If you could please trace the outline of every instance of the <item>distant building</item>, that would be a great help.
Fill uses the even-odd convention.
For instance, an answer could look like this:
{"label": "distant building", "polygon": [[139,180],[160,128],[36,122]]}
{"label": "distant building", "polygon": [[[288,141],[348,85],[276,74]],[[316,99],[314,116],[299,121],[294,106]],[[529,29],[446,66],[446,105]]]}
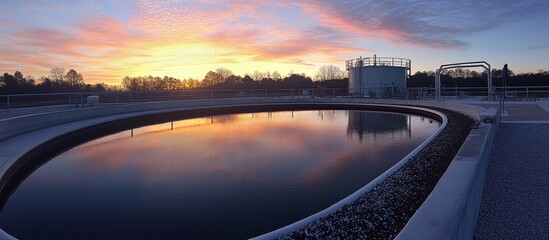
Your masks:
{"label": "distant building", "polygon": [[349,60],[346,63],[346,68],[348,72],[349,84],[349,92],[352,96],[363,97],[387,97],[396,96],[400,94],[404,94],[407,86],[407,80],[411,73],[411,60],[409,59],[388,57],[378,57],[375,55],[372,57],[361,58]]}

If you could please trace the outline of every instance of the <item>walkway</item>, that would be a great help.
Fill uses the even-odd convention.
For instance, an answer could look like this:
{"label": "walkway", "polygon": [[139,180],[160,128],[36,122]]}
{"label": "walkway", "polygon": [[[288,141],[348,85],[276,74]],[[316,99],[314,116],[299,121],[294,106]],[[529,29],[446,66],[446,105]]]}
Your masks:
{"label": "walkway", "polygon": [[[491,158],[487,170],[485,187],[475,235],[475,239],[549,239],[549,123],[549,101],[540,101],[535,103],[521,102],[505,104],[506,114],[502,118],[503,122],[494,141]],[[482,107],[492,107],[487,104],[473,104]]]}
{"label": "walkway", "polygon": [[475,237],[477,239],[549,239],[549,124],[523,124],[503,123],[500,128],[494,143],[491,159],[488,167],[484,192]]}
{"label": "walkway", "polygon": [[[538,102],[509,102],[505,104],[505,112],[502,117],[502,121],[506,122],[511,121],[513,122],[530,123],[536,122],[537,123],[545,121],[549,123],[549,101],[540,101]],[[500,104],[480,103],[470,103],[473,105],[486,108],[493,107],[498,107]]]}

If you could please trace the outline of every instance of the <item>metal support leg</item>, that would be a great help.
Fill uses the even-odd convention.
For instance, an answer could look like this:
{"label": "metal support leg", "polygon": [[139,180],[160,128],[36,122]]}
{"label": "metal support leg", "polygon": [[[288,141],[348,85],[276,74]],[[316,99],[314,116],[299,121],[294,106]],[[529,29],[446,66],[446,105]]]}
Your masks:
{"label": "metal support leg", "polygon": [[7,114],[11,113],[10,112],[10,96],[7,96]]}

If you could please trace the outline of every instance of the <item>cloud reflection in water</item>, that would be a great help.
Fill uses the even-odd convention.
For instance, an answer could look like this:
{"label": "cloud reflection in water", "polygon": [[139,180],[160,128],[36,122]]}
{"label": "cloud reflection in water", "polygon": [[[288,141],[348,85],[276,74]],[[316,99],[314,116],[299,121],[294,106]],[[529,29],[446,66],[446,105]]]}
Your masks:
{"label": "cloud reflection in water", "polygon": [[[61,238],[79,236],[91,225],[95,229],[89,238],[109,235],[118,238],[143,238],[152,233],[157,237],[166,238],[184,235],[190,238],[246,238],[292,222],[322,209],[363,186],[410,152],[438,128],[439,124],[423,120],[419,117],[401,114],[385,114],[373,112],[337,111],[299,111],[229,115],[179,121],[171,123],[160,124],[118,133],[89,142],[68,151],[53,159],[29,176],[11,197],[0,215],[0,223],[8,232],[19,233],[21,237],[53,236]],[[73,235],[60,236],[59,226],[72,229]],[[23,221],[33,225],[33,234],[19,226]],[[121,223],[130,232],[111,227]],[[55,221],[51,221],[52,216],[58,216]],[[136,230],[139,234],[128,236]]]}

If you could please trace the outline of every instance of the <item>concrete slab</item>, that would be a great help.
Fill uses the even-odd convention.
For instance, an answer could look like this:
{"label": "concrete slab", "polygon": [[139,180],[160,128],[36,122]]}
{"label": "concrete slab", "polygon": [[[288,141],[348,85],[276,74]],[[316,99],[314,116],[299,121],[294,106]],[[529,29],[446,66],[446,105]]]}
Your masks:
{"label": "concrete slab", "polygon": [[[549,101],[544,103],[532,102],[508,102],[504,104],[505,111],[502,115],[502,121],[549,121]],[[499,107],[499,103],[470,102],[466,105],[476,106],[485,109],[495,108]]]}
{"label": "concrete slab", "polygon": [[537,101],[536,103],[543,109],[547,112],[549,113],[549,100],[543,100],[541,101]]}
{"label": "concrete slab", "polygon": [[549,124],[549,121],[503,121],[500,123],[509,124]]}
{"label": "concrete slab", "polygon": [[505,109],[509,112],[509,116],[502,119],[504,121],[549,121],[549,113],[547,112],[537,104],[506,104]]}

